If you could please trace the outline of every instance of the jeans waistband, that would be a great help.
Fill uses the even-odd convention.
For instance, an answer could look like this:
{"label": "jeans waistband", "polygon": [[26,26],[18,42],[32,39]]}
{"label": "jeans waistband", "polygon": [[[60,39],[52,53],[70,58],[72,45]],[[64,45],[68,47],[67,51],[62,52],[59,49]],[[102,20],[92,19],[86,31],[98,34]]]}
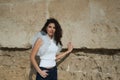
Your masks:
{"label": "jeans waistband", "polygon": [[56,66],[52,67],[47,67],[49,68],[45,67],[39,67],[42,69],[49,70],[57,68]]}

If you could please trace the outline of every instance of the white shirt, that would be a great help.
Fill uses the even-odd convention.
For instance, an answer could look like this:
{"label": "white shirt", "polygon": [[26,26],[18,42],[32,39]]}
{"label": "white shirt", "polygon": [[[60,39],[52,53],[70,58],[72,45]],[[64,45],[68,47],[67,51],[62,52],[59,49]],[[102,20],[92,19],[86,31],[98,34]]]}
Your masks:
{"label": "white shirt", "polygon": [[57,51],[58,51],[58,47],[55,43],[53,39],[50,40],[50,46],[49,44],[48,48],[44,54],[45,55],[40,56],[40,62],[39,66],[42,67],[54,67],[56,64],[56,60],[55,62]]}

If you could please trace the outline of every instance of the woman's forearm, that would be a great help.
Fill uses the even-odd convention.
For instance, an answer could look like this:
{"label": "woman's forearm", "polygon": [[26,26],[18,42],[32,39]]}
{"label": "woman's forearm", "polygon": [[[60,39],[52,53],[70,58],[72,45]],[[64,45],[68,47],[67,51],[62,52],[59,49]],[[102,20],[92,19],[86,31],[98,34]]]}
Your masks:
{"label": "woman's forearm", "polygon": [[56,61],[60,60],[62,58],[68,54],[73,50],[73,46],[70,41],[67,46],[68,46],[68,50],[62,53],[57,55],[56,57]]}
{"label": "woman's forearm", "polygon": [[69,51],[64,51],[66,52],[61,53],[56,56],[56,60],[62,59],[62,58],[68,54],[69,54]]}

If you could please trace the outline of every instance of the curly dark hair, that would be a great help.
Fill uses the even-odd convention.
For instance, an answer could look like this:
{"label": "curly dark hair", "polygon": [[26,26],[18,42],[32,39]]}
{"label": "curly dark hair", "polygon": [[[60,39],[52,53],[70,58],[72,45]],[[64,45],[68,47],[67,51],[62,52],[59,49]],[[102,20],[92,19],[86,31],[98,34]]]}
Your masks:
{"label": "curly dark hair", "polygon": [[55,25],[55,31],[56,29],[54,36],[54,40],[56,41],[56,45],[58,45],[58,42],[62,47],[61,37],[62,39],[62,30],[61,26],[57,20],[53,18],[51,18],[47,19],[47,22],[46,22],[41,30],[42,31],[46,33],[47,35],[47,31],[46,30],[48,26],[50,23],[54,23]]}

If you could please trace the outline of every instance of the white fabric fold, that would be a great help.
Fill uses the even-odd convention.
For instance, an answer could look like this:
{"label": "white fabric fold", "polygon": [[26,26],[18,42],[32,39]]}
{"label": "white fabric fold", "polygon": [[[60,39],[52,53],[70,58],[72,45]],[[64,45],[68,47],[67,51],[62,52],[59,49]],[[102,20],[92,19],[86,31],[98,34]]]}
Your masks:
{"label": "white fabric fold", "polygon": [[[36,39],[40,39],[39,38],[43,40],[43,43],[40,47],[37,53],[37,56],[43,56],[48,49],[48,48],[50,45],[50,38],[45,32],[41,31],[42,32],[39,32],[36,34],[35,35],[33,38],[32,43],[32,47],[33,49],[35,42],[38,40]],[[57,54],[62,50],[62,46],[60,44],[56,45],[58,46],[58,49],[56,54]],[[56,43],[55,40],[54,42]]]}

